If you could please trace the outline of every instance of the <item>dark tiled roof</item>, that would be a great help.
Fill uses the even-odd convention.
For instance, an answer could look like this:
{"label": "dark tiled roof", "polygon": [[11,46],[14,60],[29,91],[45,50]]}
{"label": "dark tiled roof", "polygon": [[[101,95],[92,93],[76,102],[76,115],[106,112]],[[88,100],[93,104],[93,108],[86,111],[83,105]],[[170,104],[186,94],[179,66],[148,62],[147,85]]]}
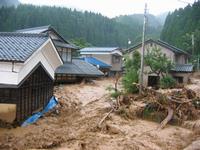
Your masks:
{"label": "dark tiled roof", "polygon": [[193,70],[193,65],[191,64],[176,64],[174,68],[173,67],[172,71],[177,72],[192,72]]}
{"label": "dark tiled roof", "polygon": [[76,49],[74,50],[80,49],[80,48],[76,46],[72,43],[71,43],[63,38],[51,25],[46,25],[48,26],[44,26],[29,28],[18,30],[16,30],[16,32],[23,33],[37,33],[37,34],[41,33],[45,33],[49,34],[50,38],[51,36],[51,32],[55,33],[59,38],[60,40],[61,41],[55,40],[54,44],[56,45],[54,46],[66,48]]}
{"label": "dark tiled roof", "polygon": [[[183,54],[190,55],[188,53],[183,50],[178,48],[174,46],[169,44],[166,42],[160,40],[156,40],[148,39],[150,40],[146,40],[145,43],[146,44],[151,43],[155,43],[172,51],[175,53]],[[140,43],[136,45],[132,47],[131,47],[127,50],[123,53],[128,53],[135,50],[136,49],[142,46],[142,43]]]}
{"label": "dark tiled roof", "polygon": [[48,40],[48,36],[45,34],[36,34],[18,33],[11,33],[3,32],[1,33],[0,34],[0,61],[10,61],[23,62],[27,60],[44,42]]}
{"label": "dark tiled roof", "polygon": [[111,52],[115,50],[119,50],[119,48],[117,47],[88,47],[81,49],[80,52]]}
{"label": "dark tiled roof", "polygon": [[53,39],[53,43],[54,43],[56,47],[68,48],[73,49],[79,49],[77,46],[70,44],[65,43],[60,41],[54,40]]}
{"label": "dark tiled roof", "polygon": [[97,76],[101,76],[104,74],[100,71],[94,66],[88,63],[83,60],[78,59],[74,59],[73,58],[72,63],[66,63],[57,68],[55,72],[57,73],[55,74],[66,74],[80,76],[93,76],[93,77]]}

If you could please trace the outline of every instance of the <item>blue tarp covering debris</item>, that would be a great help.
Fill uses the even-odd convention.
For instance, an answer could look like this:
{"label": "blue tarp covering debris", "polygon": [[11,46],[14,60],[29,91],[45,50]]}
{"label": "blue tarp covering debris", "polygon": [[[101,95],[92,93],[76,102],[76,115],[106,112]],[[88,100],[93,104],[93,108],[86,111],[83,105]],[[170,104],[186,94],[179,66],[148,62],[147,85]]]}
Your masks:
{"label": "blue tarp covering debris", "polygon": [[98,66],[101,68],[111,68],[111,65],[109,65],[93,57],[82,57],[84,58],[80,58],[87,62],[93,65]]}
{"label": "blue tarp covering debris", "polygon": [[50,110],[54,108],[58,103],[58,100],[53,96],[50,100],[48,104],[46,106],[42,112],[40,112],[36,113],[23,122],[23,124],[21,126],[23,127],[36,122],[38,119]]}

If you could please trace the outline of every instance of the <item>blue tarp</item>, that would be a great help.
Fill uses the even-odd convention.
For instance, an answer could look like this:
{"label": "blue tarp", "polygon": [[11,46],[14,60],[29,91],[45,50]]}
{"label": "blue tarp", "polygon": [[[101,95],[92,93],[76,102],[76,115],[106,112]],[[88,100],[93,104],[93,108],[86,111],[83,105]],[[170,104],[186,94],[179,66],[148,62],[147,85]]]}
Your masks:
{"label": "blue tarp", "polygon": [[100,67],[98,68],[111,68],[111,65],[109,65],[93,57],[82,57],[84,58],[80,58],[87,62],[93,65],[98,66]]}
{"label": "blue tarp", "polygon": [[36,113],[23,122],[23,124],[21,126],[23,127],[36,122],[37,120],[47,112],[53,108],[58,104],[58,100],[53,96],[50,100],[49,102],[46,106],[42,112],[40,112]]}

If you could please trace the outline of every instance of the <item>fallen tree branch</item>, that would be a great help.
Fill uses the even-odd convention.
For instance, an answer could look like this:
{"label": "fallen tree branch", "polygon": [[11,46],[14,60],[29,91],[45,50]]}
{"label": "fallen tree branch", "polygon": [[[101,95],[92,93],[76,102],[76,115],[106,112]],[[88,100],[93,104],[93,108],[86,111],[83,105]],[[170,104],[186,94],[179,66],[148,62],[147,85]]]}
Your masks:
{"label": "fallen tree branch", "polygon": [[162,129],[166,126],[167,123],[171,120],[173,116],[173,111],[174,113],[173,109],[172,109],[169,107],[167,107],[168,113],[167,117],[162,121],[159,128]]}
{"label": "fallen tree branch", "polygon": [[115,109],[113,107],[101,120],[98,124],[98,128],[101,128],[101,125],[104,121]]}

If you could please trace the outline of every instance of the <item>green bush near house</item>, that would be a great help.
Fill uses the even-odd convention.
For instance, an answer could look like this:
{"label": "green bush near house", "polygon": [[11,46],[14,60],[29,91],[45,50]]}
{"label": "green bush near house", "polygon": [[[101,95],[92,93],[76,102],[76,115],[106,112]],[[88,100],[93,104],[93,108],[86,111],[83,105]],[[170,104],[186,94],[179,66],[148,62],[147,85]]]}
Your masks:
{"label": "green bush near house", "polygon": [[136,93],[138,92],[138,88],[132,83],[138,83],[138,71],[133,68],[127,72],[123,77],[122,81],[124,88],[127,93]]}
{"label": "green bush near house", "polygon": [[138,83],[139,79],[139,74],[138,74],[140,66],[141,58],[140,53],[137,51],[132,54],[132,58],[127,57],[125,63],[125,68],[126,74],[123,76],[122,81],[123,86],[127,94],[128,93],[136,93],[138,92],[138,88],[132,83]]}
{"label": "green bush near house", "polygon": [[175,78],[174,80],[171,76],[168,75],[164,76],[164,77],[160,79],[160,87],[164,89],[171,88],[175,87],[176,85],[176,83]]}

